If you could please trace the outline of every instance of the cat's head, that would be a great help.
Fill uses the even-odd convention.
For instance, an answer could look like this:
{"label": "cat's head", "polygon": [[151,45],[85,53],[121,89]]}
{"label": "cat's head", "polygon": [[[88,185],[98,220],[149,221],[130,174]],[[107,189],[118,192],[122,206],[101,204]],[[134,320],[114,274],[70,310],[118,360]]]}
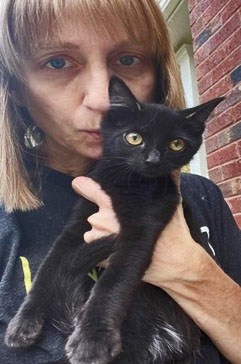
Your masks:
{"label": "cat's head", "polygon": [[108,163],[122,167],[126,166],[129,171],[134,171],[147,177],[156,177],[170,172],[188,163],[199,149],[202,142],[202,137],[205,127],[205,123],[213,109],[224,99],[218,98],[192,108],[183,110],[175,110],[159,104],[147,104],[139,103],[130,90],[123,81],[116,77],[112,77],[109,88],[109,94],[111,107],[107,114],[102,126],[103,144],[103,157],[108,159]]}

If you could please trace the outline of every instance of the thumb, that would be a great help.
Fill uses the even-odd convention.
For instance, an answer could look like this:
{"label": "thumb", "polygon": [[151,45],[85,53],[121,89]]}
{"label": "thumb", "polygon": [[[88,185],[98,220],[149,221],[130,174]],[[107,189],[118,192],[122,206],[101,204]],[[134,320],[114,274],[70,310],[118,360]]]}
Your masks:
{"label": "thumb", "polygon": [[112,205],[110,197],[102,190],[100,185],[89,177],[81,176],[76,178],[72,181],[72,186],[75,191],[76,192],[97,205],[100,207],[112,207]]}

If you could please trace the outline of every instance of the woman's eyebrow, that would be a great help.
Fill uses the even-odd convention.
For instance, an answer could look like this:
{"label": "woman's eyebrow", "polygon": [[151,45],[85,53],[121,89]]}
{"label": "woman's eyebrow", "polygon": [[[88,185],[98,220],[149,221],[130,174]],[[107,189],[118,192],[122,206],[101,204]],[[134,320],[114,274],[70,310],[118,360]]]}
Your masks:
{"label": "woman's eyebrow", "polygon": [[38,48],[35,49],[37,50],[41,50],[58,49],[79,49],[80,47],[79,45],[69,42],[51,42],[52,43],[44,44],[39,44]]}
{"label": "woman's eyebrow", "polygon": [[[65,41],[67,42],[57,41],[52,40],[48,43],[41,43],[37,46],[39,47],[34,48],[32,53],[32,57],[37,57],[43,53],[45,53],[55,51],[61,51],[65,50],[76,51],[83,51],[87,49],[88,51],[89,44],[82,44],[75,42],[71,42]],[[123,51],[128,48],[129,48],[135,51],[136,50],[143,50],[143,44],[134,41],[128,40],[123,40],[118,42],[118,41],[111,46],[110,47],[110,51],[113,52],[119,51]]]}
{"label": "woman's eyebrow", "polygon": [[[48,43],[40,43],[36,49],[37,50],[59,49],[65,48],[68,49],[77,49],[81,48],[81,45],[73,42],[71,42],[52,41]],[[143,45],[144,44],[129,40],[126,40],[122,41],[116,42],[116,44],[113,44],[114,48],[125,47],[130,46],[139,47],[143,47]]]}
{"label": "woman's eyebrow", "polygon": [[114,46],[114,48],[118,49],[127,48],[129,47],[135,49],[135,48],[138,49],[142,49],[144,48],[143,43],[139,43],[135,41],[127,40],[129,41],[122,41],[118,43],[117,42]]}

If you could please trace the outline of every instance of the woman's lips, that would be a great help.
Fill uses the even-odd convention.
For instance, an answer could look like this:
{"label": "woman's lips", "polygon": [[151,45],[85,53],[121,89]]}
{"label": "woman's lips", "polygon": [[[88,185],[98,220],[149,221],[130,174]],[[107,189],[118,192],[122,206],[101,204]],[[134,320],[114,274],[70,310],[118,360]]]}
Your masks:
{"label": "woman's lips", "polygon": [[98,130],[81,130],[82,132],[86,134],[95,141],[98,142],[102,141],[101,140],[101,138],[100,131]]}

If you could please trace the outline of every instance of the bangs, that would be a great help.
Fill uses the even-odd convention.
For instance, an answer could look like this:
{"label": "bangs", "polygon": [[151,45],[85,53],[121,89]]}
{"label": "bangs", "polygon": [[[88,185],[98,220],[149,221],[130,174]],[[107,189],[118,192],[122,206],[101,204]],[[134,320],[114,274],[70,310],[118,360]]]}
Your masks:
{"label": "bangs", "polygon": [[124,37],[131,41],[141,44],[146,48],[156,67],[158,80],[157,84],[166,96],[165,101],[169,105],[179,105],[182,98],[181,92],[176,88],[180,88],[178,70],[164,19],[159,7],[157,0],[0,0],[0,80],[2,67],[7,78],[16,84],[20,82],[20,86],[25,83],[23,70],[26,62],[38,48],[44,45],[48,45],[48,42],[61,44],[61,35],[63,38],[63,25],[72,27],[80,25],[91,27],[98,36],[117,38]]}
{"label": "bangs", "polygon": [[10,14],[11,18],[9,23],[11,30],[11,35],[17,51],[21,57],[29,58],[32,49],[37,47],[43,42],[57,38],[63,22],[68,22],[71,18],[71,25],[80,22],[85,25],[91,26],[98,34],[111,35],[113,38],[118,37],[118,33],[125,34],[129,39],[134,40],[145,45],[150,51],[153,56],[157,55],[158,46],[161,35],[160,29],[156,29],[159,22],[155,17],[157,12],[152,11],[150,3],[153,2],[146,0],[42,0],[16,0]]}

